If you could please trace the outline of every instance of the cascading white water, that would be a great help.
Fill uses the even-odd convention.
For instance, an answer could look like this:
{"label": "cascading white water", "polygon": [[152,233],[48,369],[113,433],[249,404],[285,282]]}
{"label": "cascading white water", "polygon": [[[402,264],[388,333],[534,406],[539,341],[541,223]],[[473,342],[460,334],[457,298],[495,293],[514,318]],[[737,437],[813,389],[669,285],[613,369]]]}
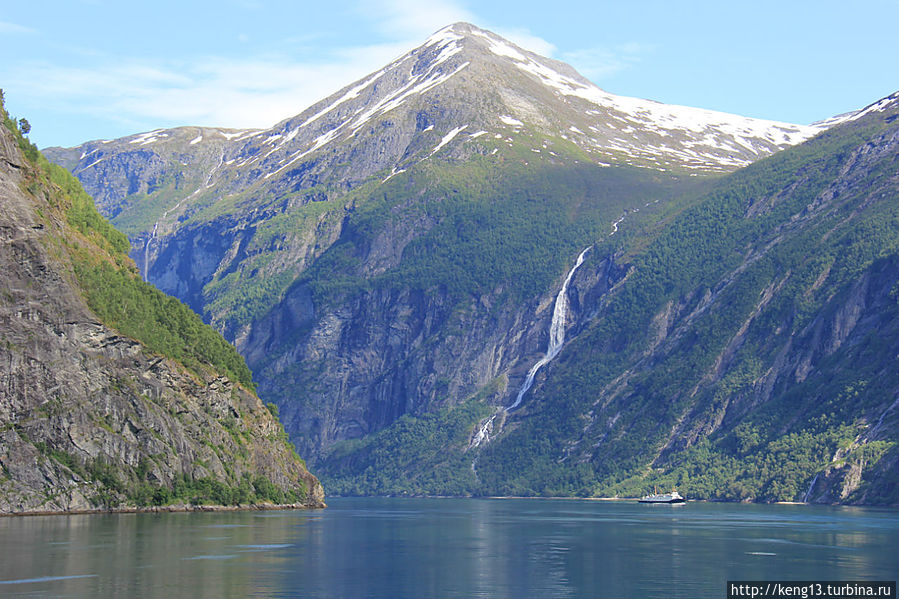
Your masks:
{"label": "cascading white water", "polygon": [[817,473],[811,483],[809,488],[803,500],[803,503],[808,503],[808,502],[810,498],[814,487],[818,479],[820,473]]}
{"label": "cascading white water", "polygon": [[144,249],[144,266],[142,274],[145,281],[149,282],[149,255],[150,245],[157,235],[160,222],[165,221],[170,213],[179,209],[186,202],[199,194],[204,189],[210,188],[212,178],[217,169],[221,167],[224,161],[224,151],[222,151],[219,163],[209,174],[203,188],[198,189],[188,196],[181,199],[175,206],[165,210],[161,218],[155,222],[153,229],[147,239]]}
{"label": "cascading white water", "polygon": [[[560,352],[564,341],[568,305],[567,288],[576,270],[583,262],[586,252],[593,247],[591,246],[582,251],[573,267],[569,272],[556,299],[553,316],[550,327],[550,340],[545,356],[534,365],[529,372],[513,404],[505,408],[499,408],[493,416],[482,422],[481,426],[469,445],[468,450],[477,447],[483,443],[489,443],[495,420],[500,411],[510,412],[520,405],[524,396],[531,387],[537,372]],[[612,223],[612,229],[608,236],[614,236],[629,212],[627,210],[622,216]],[[658,203],[659,199],[646,204],[647,208],[652,203]]]}
{"label": "cascading white water", "polygon": [[581,252],[575,264],[569,272],[556,299],[553,315],[550,327],[550,338],[546,353],[529,371],[514,403],[505,410],[508,412],[514,410],[520,405],[524,396],[531,387],[538,371],[557,356],[561,349],[565,339],[565,329],[569,303],[567,293],[568,286],[574,274],[583,262],[586,254],[593,246],[589,246]]}
{"label": "cascading white water", "polygon": [[494,426],[494,422],[499,412],[496,412],[484,422],[478,432],[470,443],[468,449],[480,446],[483,443],[489,443],[490,439],[490,433],[492,433]]}
{"label": "cascading white water", "polygon": [[558,355],[564,343],[565,337],[565,329],[569,304],[567,293],[568,287],[574,274],[583,262],[586,254],[593,246],[584,249],[578,257],[575,264],[569,272],[556,299],[550,327],[550,338],[546,353],[530,370],[513,404],[505,408],[501,408],[492,416],[483,422],[470,443],[468,450],[490,442],[490,435],[493,431],[495,420],[500,411],[510,412],[520,405],[524,396],[531,387],[537,372]]}
{"label": "cascading white water", "polygon": [[148,237],[146,241],[144,251],[143,270],[142,274],[143,274],[144,281],[149,281],[149,251],[150,245],[153,240],[156,236],[159,224],[159,221],[156,222],[151,233]]}

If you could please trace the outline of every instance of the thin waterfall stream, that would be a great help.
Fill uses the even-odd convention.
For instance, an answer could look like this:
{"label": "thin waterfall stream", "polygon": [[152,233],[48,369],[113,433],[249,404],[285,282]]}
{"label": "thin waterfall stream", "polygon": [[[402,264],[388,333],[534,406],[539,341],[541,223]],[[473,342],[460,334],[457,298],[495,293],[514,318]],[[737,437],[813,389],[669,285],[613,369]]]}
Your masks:
{"label": "thin waterfall stream", "polygon": [[[565,338],[565,328],[569,304],[567,293],[569,284],[574,274],[583,262],[586,254],[593,246],[591,245],[584,249],[578,257],[575,264],[569,272],[556,299],[552,320],[550,326],[550,338],[546,353],[530,370],[512,405],[498,408],[496,412],[482,424],[471,441],[467,450],[478,447],[483,443],[489,442],[494,429],[494,422],[501,413],[507,414],[519,407],[525,395],[530,389],[539,370],[557,356],[563,346]],[[608,236],[614,236],[629,212],[625,211],[623,215],[611,224],[612,229]],[[477,457],[472,464],[472,469],[477,475],[476,468]],[[647,208],[652,203],[658,203],[658,200],[646,204]]]}
{"label": "thin waterfall stream", "polygon": [[549,342],[545,355],[530,369],[514,403],[505,409],[508,412],[516,409],[521,403],[524,396],[531,387],[538,371],[556,357],[561,350],[565,340],[565,329],[569,305],[567,290],[573,276],[584,260],[586,254],[593,246],[589,246],[580,253],[575,264],[569,272],[556,299],[549,331]]}
{"label": "thin waterfall stream", "polygon": [[211,188],[212,184],[212,178],[215,173],[224,163],[224,148],[220,153],[219,163],[210,171],[202,188],[199,188],[189,195],[183,198],[174,206],[165,210],[161,218],[156,221],[145,243],[143,253],[143,265],[142,276],[145,281],[149,282],[149,256],[151,243],[156,239],[160,223],[166,220],[169,214],[181,208],[184,203],[193,198],[205,190]]}
{"label": "thin waterfall stream", "polygon": [[532,386],[537,372],[556,357],[561,350],[565,340],[565,330],[569,306],[568,287],[576,271],[584,263],[585,255],[593,246],[588,246],[579,255],[574,266],[570,270],[556,298],[549,330],[549,341],[545,355],[531,367],[521,387],[513,404],[507,407],[502,407],[481,426],[469,445],[469,449],[476,447],[490,440],[490,435],[493,431],[495,418],[502,412],[509,413],[519,407],[525,395]]}
{"label": "thin waterfall stream", "polygon": [[142,274],[144,281],[149,282],[149,254],[151,242],[156,238],[159,225],[159,219],[155,223],[152,231],[146,240],[143,254],[143,265]]}
{"label": "thin waterfall stream", "polygon": [[814,477],[806,494],[803,500],[803,503],[808,503],[815,485],[819,477],[820,473],[818,473]]}

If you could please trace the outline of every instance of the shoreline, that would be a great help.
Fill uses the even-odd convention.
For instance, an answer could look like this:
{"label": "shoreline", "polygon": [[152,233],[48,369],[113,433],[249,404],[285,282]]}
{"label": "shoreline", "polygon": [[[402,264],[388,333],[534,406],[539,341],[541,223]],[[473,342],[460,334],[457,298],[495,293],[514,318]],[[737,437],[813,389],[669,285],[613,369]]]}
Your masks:
{"label": "shoreline", "polygon": [[11,517],[87,515],[114,514],[175,513],[210,512],[266,511],[309,510],[315,510],[327,508],[327,504],[323,502],[319,505],[293,504],[273,504],[267,503],[240,505],[210,505],[178,504],[163,506],[134,506],[103,508],[10,512],[0,513],[0,518]]}
{"label": "shoreline", "polygon": [[[332,495],[333,499],[356,498],[387,498],[410,499],[472,499],[495,500],[510,500],[575,501],[606,502],[612,503],[619,502],[629,502],[638,503],[641,497],[595,497],[541,496],[479,496],[465,495],[455,496],[433,495]],[[745,505],[785,505],[819,507],[834,507],[883,509],[894,510],[899,509],[899,504],[855,504],[833,503],[812,503],[781,501],[773,502],[738,501],[731,501],[712,499],[693,499],[687,498],[684,504],[695,503]],[[654,505],[683,505],[659,503]]]}

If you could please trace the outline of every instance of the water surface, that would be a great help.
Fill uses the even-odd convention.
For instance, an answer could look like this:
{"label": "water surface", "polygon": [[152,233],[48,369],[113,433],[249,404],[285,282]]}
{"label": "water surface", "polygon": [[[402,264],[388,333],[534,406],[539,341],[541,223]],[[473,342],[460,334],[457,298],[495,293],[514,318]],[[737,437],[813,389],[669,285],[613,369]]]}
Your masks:
{"label": "water surface", "polygon": [[329,499],[329,509],[313,511],[94,515],[0,518],[0,597],[133,597],[137,598],[304,597],[328,598],[477,597],[600,597],[679,598],[724,597],[726,580],[895,580],[899,567],[899,511],[808,506],[689,503],[682,506],[567,500],[396,499]]}

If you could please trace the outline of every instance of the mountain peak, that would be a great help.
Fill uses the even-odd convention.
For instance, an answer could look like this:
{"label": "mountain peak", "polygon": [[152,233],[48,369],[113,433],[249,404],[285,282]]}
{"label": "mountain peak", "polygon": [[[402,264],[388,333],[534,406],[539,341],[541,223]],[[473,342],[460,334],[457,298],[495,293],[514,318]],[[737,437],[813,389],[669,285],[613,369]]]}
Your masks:
{"label": "mountain peak", "polygon": [[429,39],[430,40],[435,37],[442,36],[450,33],[463,36],[472,34],[473,31],[486,31],[468,22],[463,21],[459,21],[448,25],[435,32]]}
{"label": "mountain peak", "polygon": [[[349,191],[368,181],[382,182],[429,161],[461,161],[475,155],[512,159],[532,168],[537,160],[544,163],[591,162],[601,167],[632,166],[661,171],[702,174],[731,171],[804,140],[826,128],[793,125],[615,95],[598,88],[569,65],[525,50],[493,32],[459,21],[438,30],[422,44],[384,67],[266,130],[237,131],[190,128],[152,132],[106,142],[91,142],[71,150],[57,150],[54,155],[89,186],[106,215],[115,216],[139,189],[149,198],[164,180],[178,181],[164,207],[152,208],[160,219],[145,234],[163,233],[184,214],[218,202],[221,198],[252,197],[262,203],[273,197],[299,196],[300,202],[319,201],[330,194]],[[125,182],[120,175],[125,165],[136,165],[143,183]],[[135,214],[135,229],[149,224]]]}
{"label": "mountain peak", "polygon": [[297,149],[295,156],[305,158],[340,139],[350,140],[382,117],[393,123],[414,117],[422,132],[431,128],[446,135],[466,128],[468,136],[478,132],[509,141],[517,134],[528,134],[541,146],[551,138],[587,151],[597,163],[719,172],[733,170],[814,135],[824,129],[750,118],[611,94],[594,85],[568,64],[530,52],[496,34],[466,22],[456,22],[435,32],[421,45],[380,70],[351,85],[274,128],[282,138],[299,139],[302,127],[314,134],[303,150]]}
{"label": "mountain peak", "polygon": [[[424,43],[384,67],[265,131],[191,138],[190,154],[203,154],[205,187],[225,178],[229,181],[223,194],[256,182],[273,183],[294,172],[308,173],[312,164],[328,172],[323,155],[344,155],[339,146],[354,145],[353,185],[373,176],[391,175],[433,157],[505,152],[517,144],[549,156],[565,151],[603,166],[624,165],[702,173],[731,171],[815,135],[827,126],[809,127],[768,121],[614,95],[597,87],[568,64],[527,51],[497,34],[466,22],[455,22],[435,32]],[[141,150],[170,142],[175,137],[156,132],[139,136]],[[111,147],[105,145],[100,152],[87,151],[93,159],[74,166],[75,171],[101,166]],[[294,180],[281,186],[284,190],[301,188],[305,184]]]}

